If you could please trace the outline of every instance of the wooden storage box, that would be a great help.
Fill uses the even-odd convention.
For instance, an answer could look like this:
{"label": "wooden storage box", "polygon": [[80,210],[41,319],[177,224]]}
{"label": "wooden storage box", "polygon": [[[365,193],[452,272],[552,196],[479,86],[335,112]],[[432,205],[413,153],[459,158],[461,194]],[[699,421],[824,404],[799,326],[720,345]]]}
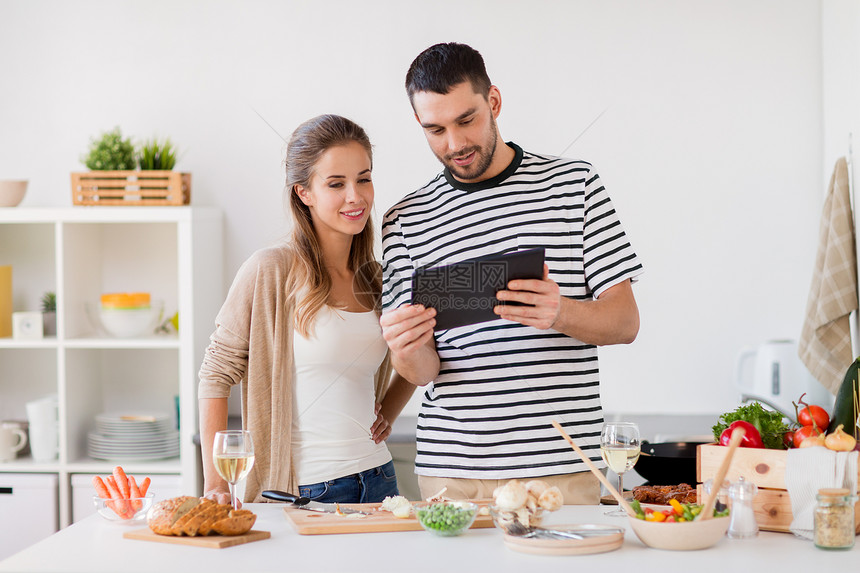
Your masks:
{"label": "wooden storage box", "polygon": [[[790,498],[784,479],[788,452],[784,450],[745,448],[737,448],[726,476],[727,480],[734,482],[741,476],[746,480],[755,483],[759,490],[753,501],[753,509],[760,529],[769,531],[788,532],[793,518]],[[720,465],[728,450],[725,446],[713,444],[704,444],[697,447],[697,487],[699,500],[704,500],[703,483],[715,477]],[[860,532],[860,501],[855,506],[855,519],[856,531]]]}
{"label": "wooden storage box", "polygon": [[172,171],[145,170],[135,171],[91,171],[71,174],[73,205],[125,205],[129,206],[186,205],[190,204],[191,174]]}

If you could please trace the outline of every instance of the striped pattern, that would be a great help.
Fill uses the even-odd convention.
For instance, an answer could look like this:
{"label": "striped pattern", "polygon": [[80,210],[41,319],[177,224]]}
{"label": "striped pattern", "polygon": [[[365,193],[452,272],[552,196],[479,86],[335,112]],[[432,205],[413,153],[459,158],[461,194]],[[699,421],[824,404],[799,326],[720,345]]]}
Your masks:
{"label": "striped pattern", "polygon": [[[441,362],[441,373],[425,392],[418,420],[416,474],[433,476],[486,479],[526,478],[588,470],[549,422],[556,418],[593,460],[600,463],[599,440],[601,421],[597,349],[550,329],[545,331],[500,320],[436,332],[436,343]],[[618,282],[635,277],[643,270],[625,235],[604,187],[589,163],[526,153],[511,143],[517,154],[511,166],[496,178],[475,184],[461,184],[444,172],[388,210],[382,224],[384,269],[383,306],[386,310],[410,302],[411,273],[420,266],[452,263],[478,257],[544,246],[551,279],[559,284],[563,296],[587,301]]]}

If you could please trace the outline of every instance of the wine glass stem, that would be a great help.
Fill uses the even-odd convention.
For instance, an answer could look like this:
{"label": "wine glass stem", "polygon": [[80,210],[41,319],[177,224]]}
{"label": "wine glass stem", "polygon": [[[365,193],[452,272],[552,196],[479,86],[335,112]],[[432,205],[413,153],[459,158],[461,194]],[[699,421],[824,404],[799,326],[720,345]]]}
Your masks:
{"label": "wine glass stem", "polygon": [[234,510],[238,510],[238,501],[236,497],[235,490],[235,484],[228,482],[231,500],[231,504]]}
{"label": "wine glass stem", "polygon": [[623,500],[624,496],[623,483],[622,477],[623,475],[623,471],[622,473],[618,473],[618,487],[619,493]]}

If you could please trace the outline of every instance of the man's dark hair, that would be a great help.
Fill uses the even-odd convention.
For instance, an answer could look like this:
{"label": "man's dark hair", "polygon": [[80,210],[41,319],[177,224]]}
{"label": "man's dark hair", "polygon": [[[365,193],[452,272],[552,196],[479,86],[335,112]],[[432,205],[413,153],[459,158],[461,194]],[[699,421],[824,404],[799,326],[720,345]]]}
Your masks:
{"label": "man's dark hair", "polygon": [[411,104],[415,93],[424,91],[446,95],[455,86],[465,81],[469,81],[474,92],[487,97],[491,85],[482,56],[478,51],[465,44],[451,42],[433,45],[419,54],[411,64],[406,76],[405,86]]}

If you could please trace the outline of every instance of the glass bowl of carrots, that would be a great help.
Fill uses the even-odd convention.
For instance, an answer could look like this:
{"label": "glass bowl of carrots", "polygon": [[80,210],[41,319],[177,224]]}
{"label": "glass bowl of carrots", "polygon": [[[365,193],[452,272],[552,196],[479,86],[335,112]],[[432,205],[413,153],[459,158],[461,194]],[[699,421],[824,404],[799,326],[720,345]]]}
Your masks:
{"label": "glass bowl of carrots", "polygon": [[147,513],[153,503],[153,494],[147,492],[151,481],[147,476],[138,486],[137,480],[132,476],[127,476],[121,466],[116,466],[111,475],[106,477],[94,476],[92,482],[96,492],[93,498],[97,513],[107,520],[116,523],[131,525],[141,524],[146,521]]}
{"label": "glass bowl of carrots", "polygon": [[132,497],[120,500],[103,498],[97,495],[92,497],[98,514],[108,521],[124,525],[139,525],[145,523],[147,514],[153,503],[153,493],[148,493],[142,497]]}

